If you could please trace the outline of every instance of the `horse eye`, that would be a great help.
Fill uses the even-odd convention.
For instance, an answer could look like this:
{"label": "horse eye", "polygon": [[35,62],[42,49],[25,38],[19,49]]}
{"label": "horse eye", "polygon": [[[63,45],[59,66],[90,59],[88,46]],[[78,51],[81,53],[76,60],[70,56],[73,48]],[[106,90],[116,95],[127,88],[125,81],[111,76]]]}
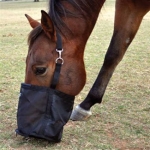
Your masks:
{"label": "horse eye", "polygon": [[38,75],[42,75],[46,72],[46,68],[44,67],[37,67],[35,70],[35,74]]}

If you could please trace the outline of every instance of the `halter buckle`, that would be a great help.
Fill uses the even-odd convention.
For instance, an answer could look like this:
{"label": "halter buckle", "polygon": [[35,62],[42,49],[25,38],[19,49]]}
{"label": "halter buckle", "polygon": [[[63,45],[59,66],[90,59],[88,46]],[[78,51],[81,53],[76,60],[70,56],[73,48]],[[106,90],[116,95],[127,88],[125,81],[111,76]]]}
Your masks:
{"label": "halter buckle", "polygon": [[62,57],[61,57],[63,50],[63,49],[58,50],[57,48],[56,51],[57,53],[58,51],[58,57],[55,62],[58,63],[58,61],[60,61],[62,65],[64,62],[64,61]]}

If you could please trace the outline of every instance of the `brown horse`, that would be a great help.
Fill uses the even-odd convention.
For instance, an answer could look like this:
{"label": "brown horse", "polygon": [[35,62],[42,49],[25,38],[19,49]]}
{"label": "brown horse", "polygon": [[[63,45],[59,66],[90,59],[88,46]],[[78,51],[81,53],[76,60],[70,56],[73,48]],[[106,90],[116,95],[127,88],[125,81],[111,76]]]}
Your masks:
{"label": "brown horse", "polygon": [[[86,78],[85,68],[83,58],[85,46],[88,39],[94,27],[100,11],[105,1],[105,0],[60,0],[51,0],[49,4],[50,9],[48,14],[42,11],[41,23],[38,22],[27,15],[26,15],[33,29],[30,34],[28,39],[29,45],[29,49],[26,61],[26,66],[25,83],[35,85],[49,87],[54,73],[55,65],[55,61],[58,56],[57,52],[55,51],[57,38],[56,37],[56,31],[61,35],[63,48],[62,57],[64,61],[60,74],[59,82],[58,83],[56,89],[65,93],[73,96],[77,95],[81,91],[85,84]],[[94,84],[86,98],[81,104],[76,107],[72,114],[71,119],[76,120],[82,120],[90,114],[90,109],[93,105],[97,103],[101,103],[105,90],[112,75],[115,69],[118,64],[122,59],[128,47],[132,41],[136,34],[143,18],[146,13],[150,10],[150,0],[116,0],[116,8],[114,26],[114,30],[112,38],[105,57],[104,62],[96,80]]]}

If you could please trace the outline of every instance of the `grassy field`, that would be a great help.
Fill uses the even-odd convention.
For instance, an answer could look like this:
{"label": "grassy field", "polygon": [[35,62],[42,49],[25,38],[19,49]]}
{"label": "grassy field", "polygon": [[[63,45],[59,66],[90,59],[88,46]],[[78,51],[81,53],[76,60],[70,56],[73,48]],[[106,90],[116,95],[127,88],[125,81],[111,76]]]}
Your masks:
{"label": "grassy field", "polygon": [[[123,60],[117,68],[109,84],[101,105],[95,105],[92,109],[93,115],[87,121],[81,122],[75,122],[69,121],[64,128],[64,132],[62,142],[55,144],[50,143],[44,140],[34,139],[27,140],[18,135],[17,138],[15,134],[16,124],[16,115],[20,83],[24,81],[25,64],[25,60],[27,52],[27,36],[31,29],[24,15],[26,13],[30,15],[35,19],[40,20],[40,9],[47,10],[47,1],[40,1],[38,4],[31,1],[15,1],[11,2],[0,2],[0,150],[41,150],[50,149],[73,150],[81,150],[85,149],[100,150],[150,150],[150,69],[150,12],[144,18],[141,26],[136,37],[129,48]],[[104,56],[111,38],[113,26],[114,6],[114,1],[108,0],[103,8],[94,30],[88,42],[85,53],[85,61],[87,73],[87,82],[84,89],[82,91],[76,98],[75,105],[81,102],[85,98],[95,79],[102,64]]]}

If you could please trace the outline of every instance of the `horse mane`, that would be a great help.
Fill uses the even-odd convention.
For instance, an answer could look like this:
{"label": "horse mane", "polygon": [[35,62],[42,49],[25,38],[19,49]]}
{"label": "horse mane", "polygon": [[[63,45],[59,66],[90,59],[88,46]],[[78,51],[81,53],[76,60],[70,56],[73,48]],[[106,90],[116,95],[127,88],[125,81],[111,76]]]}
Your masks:
{"label": "horse mane", "polygon": [[[69,35],[73,35],[72,31],[69,28],[65,23],[62,18],[65,17],[78,18],[76,17],[81,18],[86,20],[91,18],[93,13],[93,9],[96,9],[96,7],[100,7],[98,5],[98,1],[100,0],[92,0],[94,1],[88,0],[49,0],[49,10],[48,14],[50,17],[55,27],[56,31],[65,36],[67,31],[68,36]],[[31,31],[28,37],[28,44],[31,45],[34,41],[42,32],[42,28],[43,27],[39,26],[37,27]],[[65,4],[68,4],[74,9],[70,9],[69,11],[69,9],[65,7],[64,8]],[[95,7],[93,8],[93,4],[94,4]],[[65,34],[62,32],[65,31]],[[70,10],[74,10],[73,12]]]}
{"label": "horse mane", "polygon": [[[88,0],[56,0],[50,0],[49,3],[49,11],[48,13],[57,31],[63,34],[64,34],[63,32],[64,30],[71,34],[72,34],[71,30],[69,28],[65,23],[62,18],[64,17],[75,18],[81,18],[87,20],[85,19],[90,19],[91,15],[92,17],[93,9],[93,5],[96,1],[100,1],[98,0],[92,0],[94,1]],[[65,4],[69,4],[69,5],[74,8],[69,10],[69,9],[65,7],[64,8]],[[94,6],[97,7],[97,5]],[[73,10],[75,11],[72,11]]]}
{"label": "horse mane", "polygon": [[39,35],[41,34],[43,30],[40,24],[39,26],[38,26],[32,30],[29,34],[28,39],[28,45],[31,46]]}

